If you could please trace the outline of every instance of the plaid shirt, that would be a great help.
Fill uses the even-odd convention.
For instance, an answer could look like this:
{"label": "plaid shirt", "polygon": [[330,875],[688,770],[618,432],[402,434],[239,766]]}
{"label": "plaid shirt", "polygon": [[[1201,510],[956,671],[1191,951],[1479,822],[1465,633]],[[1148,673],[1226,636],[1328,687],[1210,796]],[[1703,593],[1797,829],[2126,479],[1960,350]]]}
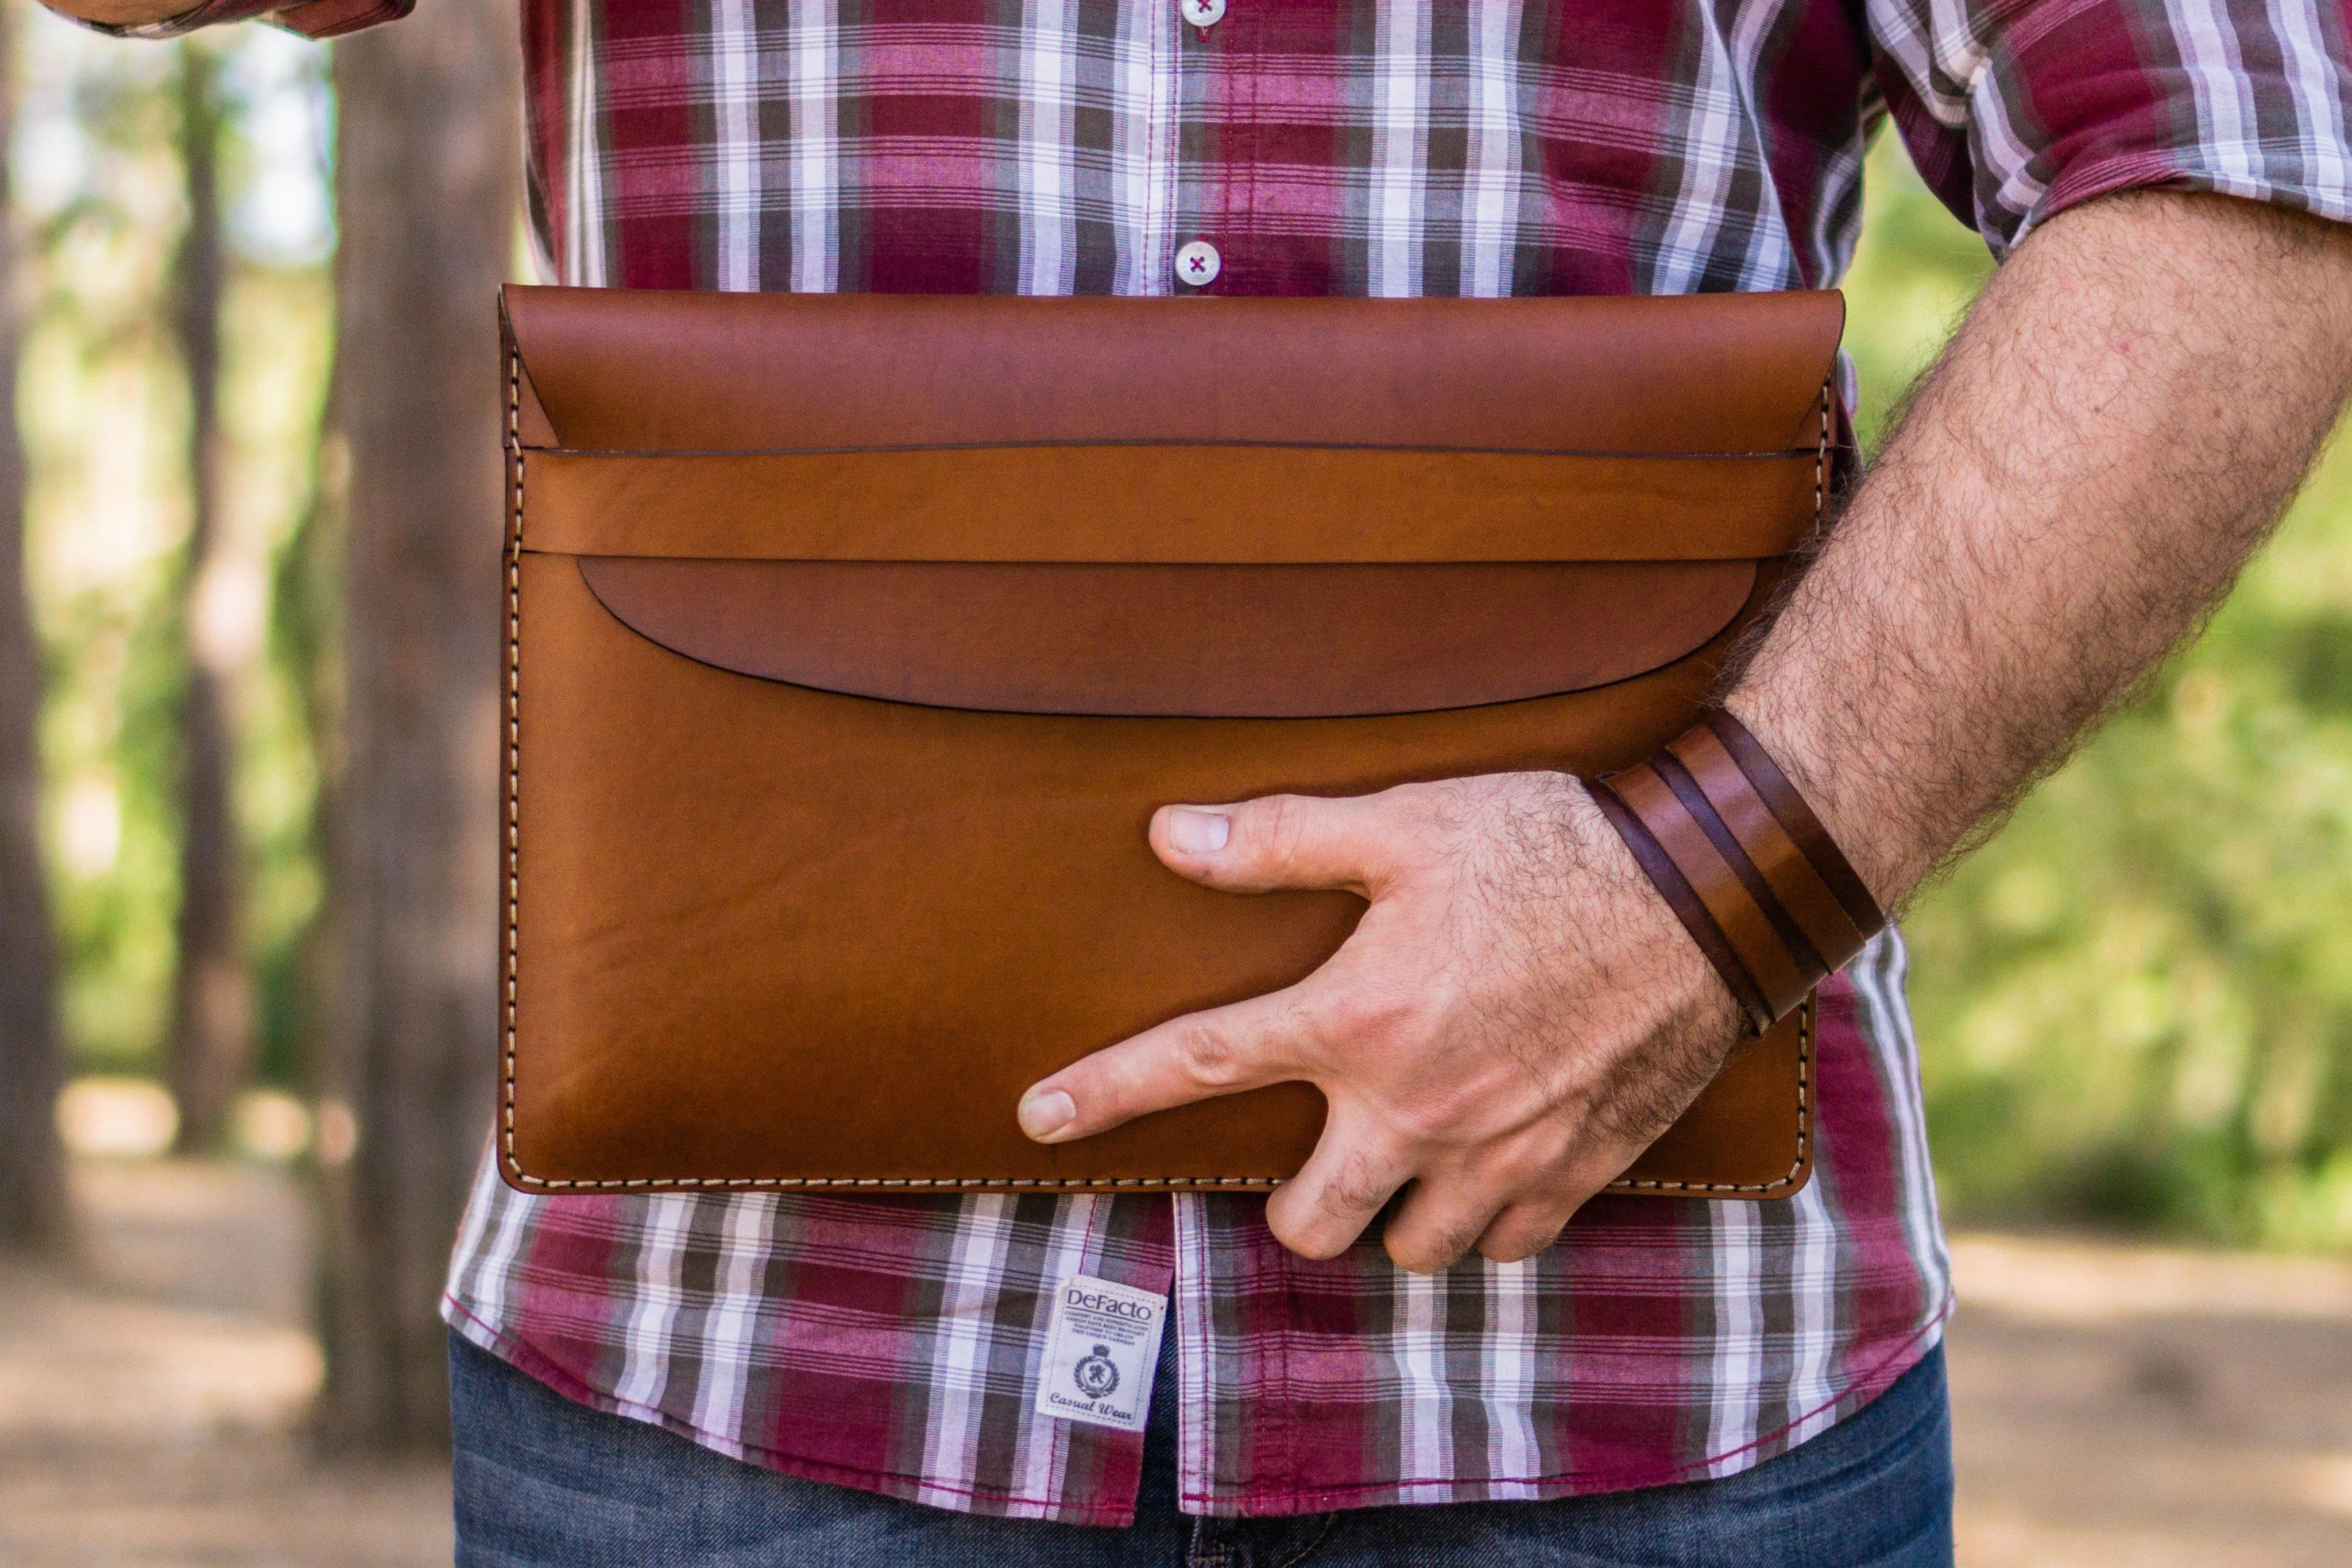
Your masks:
{"label": "plaid shirt", "polygon": [[[2067,204],[2145,183],[2218,191],[2352,219],[2343,1],[1837,0],[1237,0],[1205,34],[1153,0],[525,0],[531,218],[550,274],[576,284],[735,289],[1171,293],[1173,248],[1203,236],[1223,253],[1212,293],[1505,295],[1791,288],[1834,283],[1853,254],[1865,135],[1888,112],[1934,188],[2000,253]],[[772,1469],[963,1510],[1103,1524],[1130,1519],[1141,1437],[1037,1416],[1032,1405],[1052,1289],[1079,1271],[1174,1295],[1182,1506],[1201,1513],[1271,1514],[1402,1501],[1548,1498],[1739,1472],[1864,1406],[1933,1344],[1949,1301],[1895,939],[1887,936],[1825,991],[1820,1023],[1818,1175],[1796,1198],[1761,1204],[1610,1197],[1588,1205],[1556,1249],[1516,1266],[1471,1261],[1433,1279],[1396,1271],[1370,1241],[1329,1263],[1291,1257],[1270,1239],[1258,1200],[1234,1197],[529,1197],[484,1174],[457,1243],[446,1312],[459,1333],[571,1396]]]}

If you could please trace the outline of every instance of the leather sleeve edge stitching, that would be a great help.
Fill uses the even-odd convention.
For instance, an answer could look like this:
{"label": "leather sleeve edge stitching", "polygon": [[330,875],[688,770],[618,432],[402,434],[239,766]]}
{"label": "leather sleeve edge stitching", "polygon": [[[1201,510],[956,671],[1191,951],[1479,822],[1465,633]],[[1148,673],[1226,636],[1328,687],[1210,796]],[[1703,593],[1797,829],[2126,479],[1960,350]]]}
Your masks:
{"label": "leather sleeve edge stitching", "polygon": [[[1043,1178],[653,1177],[586,1180],[541,1177],[525,1172],[514,1149],[515,1092],[519,972],[520,562],[525,500],[524,455],[520,441],[520,347],[509,341],[508,443],[512,476],[512,526],[506,553],[508,597],[506,823],[507,873],[504,969],[504,1054],[499,1137],[501,1160],[510,1181],[548,1191],[826,1189],[902,1190],[1141,1190],[1162,1189],[1271,1190],[1287,1178],[1274,1176],[1176,1176],[1111,1178]],[[1810,1167],[1811,1075],[1815,1000],[1811,993],[1800,1004],[1796,1154],[1787,1173],[1767,1183],[1705,1183],[1619,1177],[1605,1185],[1603,1193],[1742,1193],[1767,1196],[1794,1187]],[[1825,380],[1821,402],[1821,434],[1816,455],[1816,529],[1825,512],[1827,456],[1831,437],[1830,385]]]}

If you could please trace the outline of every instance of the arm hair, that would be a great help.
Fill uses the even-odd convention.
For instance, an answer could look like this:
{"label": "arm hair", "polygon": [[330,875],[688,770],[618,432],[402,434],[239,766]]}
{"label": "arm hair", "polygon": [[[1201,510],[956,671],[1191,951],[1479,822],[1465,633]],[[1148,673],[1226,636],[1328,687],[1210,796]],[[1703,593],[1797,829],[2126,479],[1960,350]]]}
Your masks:
{"label": "arm hair", "polygon": [[1939,862],[1970,843],[2197,626],[2281,516],[2352,391],[2352,227],[2225,196],[2135,192],[2104,198],[2051,218],[2006,263],[1912,398],[1885,451],[1729,689],[1727,703],[1787,768],[1873,889],[1892,908]]}

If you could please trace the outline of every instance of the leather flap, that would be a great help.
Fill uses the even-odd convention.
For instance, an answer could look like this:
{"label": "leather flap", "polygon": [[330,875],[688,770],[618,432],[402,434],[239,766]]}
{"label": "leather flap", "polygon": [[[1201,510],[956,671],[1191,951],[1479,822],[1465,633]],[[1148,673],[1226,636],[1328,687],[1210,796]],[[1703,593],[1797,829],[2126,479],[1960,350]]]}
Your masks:
{"label": "leather flap", "polygon": [[571,451],[801,451],[884,446],[1137,442],[1369,445],[1450,450],[1645,454],[1758,454],[1808,449],[1842,329],[1844,303],[1835,291],[1631,298],[1428,299],[1171,299],[742,295],[509,287],[505,294],[528,446],[532,434]]}
{"label": "leather flap", "polygon": [[1329,717],[1429,712],[1581,691],[1650,672],[1689,653],[1720,632],[1748,602],[1759,575],[1752,561],[1305,567],[1021,565],[587,558],[578,563],[590,591],[622,622],[656,643],[716,668],[845,695],[969,710],[1033,714],[1214,717]]}

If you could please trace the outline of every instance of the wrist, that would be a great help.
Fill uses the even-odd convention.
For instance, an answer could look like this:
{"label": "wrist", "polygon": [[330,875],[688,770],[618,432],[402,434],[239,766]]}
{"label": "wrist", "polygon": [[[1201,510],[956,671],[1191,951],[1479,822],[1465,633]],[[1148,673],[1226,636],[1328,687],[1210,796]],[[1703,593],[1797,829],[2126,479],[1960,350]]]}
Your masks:
{"label": "wrist", "polygon": [[1611,823],[1590,780],[1570,776],[1574,789],[1567,805],[1580,874],[1591,882],[1612,916],[1590,928],[1586,938],[1609,950],[1589,954],[1592,961],[1620,975],[1649,1002],[1657,1006],[1669,1025],[1730,1043],[1742,1033],[1743,1009],[1716,966],[1708,961]]}
{"label": "wrist", "polygon": [[1834,742],[1801,705],[1785,700],[1766,688],[1745,685],[1729,694],[1721,705],[1774,759],[1881,908],[1894,911],[1948,845],[1922,843],[1902,826],[1919,813],[1903,811],[1894,803],[1897,792],[1888,769],[1855,737]]}

